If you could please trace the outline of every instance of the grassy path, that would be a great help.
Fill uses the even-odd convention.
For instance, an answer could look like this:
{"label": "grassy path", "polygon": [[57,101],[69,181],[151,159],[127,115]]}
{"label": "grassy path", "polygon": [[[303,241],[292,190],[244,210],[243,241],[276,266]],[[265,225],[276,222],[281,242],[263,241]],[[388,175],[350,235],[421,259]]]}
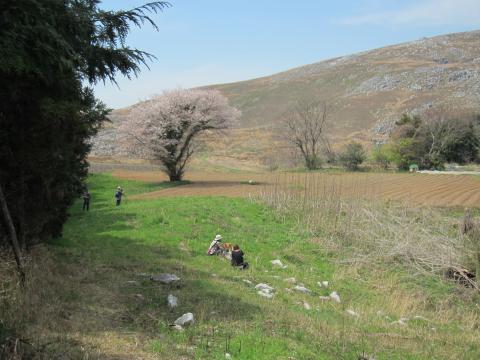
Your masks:
{"label": "grassy path", "polygon": [[[166,185],[120,180],[127,195],[121,207],[114,207],[113,192],[119,180],[107,175],[94,175],[89,179],[92,196],[91,212],[82,212],[80,204],[76,204],[62,238],[49,244],[52,260],[36,270],[49,274],[36,284],[38,295],[30,301],[42,309],[28,330],[41,341],[51,341],[46,350],[54,357],[61,353],[68,359],[224,359],[226,351],[235,359],[358,359],[363,352],[378,359],[479,358],[478,310],[472,301],[459,299],[457,288],[437,280],[414,277],[398,269],[359,269],[348,266],[334,267],[332,260],[336,254],[325,254],[312,239],[301,233],[293,221],[277,218],[269,209],[244,199],[217,197],[188,197],[130,201],[128,196],[157,189]],[[251,267],[246,272],[233,269],[224,259],[204,255],[209,244],[216,233],[222,234],[226,242],[238,243],[244,250]],[[141,274],[158,274],[164,272],[174,273],[182,279],[177,286],[155,284]],[[185,312],[194,313],[196,324],[182,332],[172,331],[168,325]],[[262,298],[245,279],[255,283],[266,283],[277,289],[273,299]],[[294,286],[284,280],[292,277],[311,290],[311,295],[290,290]],[[320,299],[335,289],[343,300],[340,304]],[[167,294],[179,297],[179,307],[173,310],[167,308]],[[273,267],[270,261],[278,258],[288,266],[284,269]],[[330,281],[329,289],[322,289],[316,283],[322,280]],[[409,317],[406,325],[391,324],[402,317]],[[359,315],[350,315],[346,310],[352,310]],[[305,310],[304,302],[312,307]]]}

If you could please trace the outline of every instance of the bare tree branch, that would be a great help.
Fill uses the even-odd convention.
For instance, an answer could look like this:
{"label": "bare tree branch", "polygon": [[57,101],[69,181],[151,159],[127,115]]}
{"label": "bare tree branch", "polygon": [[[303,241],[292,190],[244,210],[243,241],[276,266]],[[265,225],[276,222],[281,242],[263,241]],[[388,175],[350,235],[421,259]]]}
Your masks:
{"label": "bare tree branch", "polygon": [[319,102],[300,102],[295,105],[293,109],[287,112],[284,116],[284,123],[286,139],[300,152],[305,162],[306,167],[311,170],[316,169],[320,166],[321,150],[321,144],[325,142],[324,133],[327,122],[328,116],[327,104]]}

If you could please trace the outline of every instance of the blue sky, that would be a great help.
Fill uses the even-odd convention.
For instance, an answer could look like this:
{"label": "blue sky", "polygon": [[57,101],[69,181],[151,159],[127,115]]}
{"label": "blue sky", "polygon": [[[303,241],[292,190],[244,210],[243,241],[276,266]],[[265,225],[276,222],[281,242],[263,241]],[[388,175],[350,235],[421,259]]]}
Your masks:
{"label": "blue sky", "polygon": [[[171,88],[183,88],[244,80],[267,75],[326,59],[429,36],[480,29],[480,0],[294,0],[171,0],[172,7],[159,14],[153,16],[160,29],[157,33],[149,25],[133,30],[129,37],[128,45],[154,54],[158,59],[150,64],[150,70],[144,68],[139,77],[131,80],[118,78],[119,87],[110,83],[97,85],[95,89],[97,96],[113,109],[127,106]],[[103,0],[101,6],[106,9],[126,9],[141,5],[148,0]]]}

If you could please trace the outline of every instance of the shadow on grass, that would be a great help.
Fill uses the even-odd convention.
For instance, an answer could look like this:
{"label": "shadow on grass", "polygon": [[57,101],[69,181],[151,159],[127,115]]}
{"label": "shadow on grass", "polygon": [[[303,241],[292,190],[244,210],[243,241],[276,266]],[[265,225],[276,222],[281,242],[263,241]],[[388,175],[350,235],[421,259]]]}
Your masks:
{"label": "shadow on grass", "polygon": [[[217,286],[212,283],[210,273],[194,268],[191,264],[199,254],[188,257],[178,249],[177,243],[156,242],[150,245],[138,238],[118,235],[119,233],[140,231],[136,213],[103,205],[87,214],[77,210],[73,210],[74,222],[62,239],[52,240],[49,245],[56,260],[57,268],[51,270],[48,298],[54,298],[59,300],[50,304],[48,326],[55,325],[44,338],[37,338],[38,345],[49,343],[45,350],[50,358],[54,358],[65,352],[64,343],[73,359],[84,353],[83,348],[94,358],[117,359],[134,358],[138,355],[117,355],[124,336],[134,334],[145,341],[144,347],[148,348],[148,343],[159,336],[168,340],[169,324],[186,312],[193,312],[197,323],[186,332],[193,337],[203,337],[215,324],[234,321],[252,320],[261,309],[257,306],[228,293],[221,285]],[[177,274],[181,279],[178,284],[164,285],[151,281],[147,275],[171,272]],[[179,306],[173,310],[167,306],[167,297],[171,293],[179,298]],[[105,344],[111,344],[114,348],[105,350]],[[37,304],[40,310],[46,304]],[[38,324],[41,328],[47,324]],[[66,313],[61,309],[68,309]]]}

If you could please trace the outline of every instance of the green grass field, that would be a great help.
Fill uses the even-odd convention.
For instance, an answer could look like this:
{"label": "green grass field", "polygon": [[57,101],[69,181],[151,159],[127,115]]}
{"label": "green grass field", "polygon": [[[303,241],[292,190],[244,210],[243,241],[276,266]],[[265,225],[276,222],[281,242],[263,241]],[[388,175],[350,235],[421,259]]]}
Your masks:
{"label": "green grass field", "polygon": [[[92,200],[90,212],[82,212],[80,200],[73,208],[62,238],[51,241],[46,249],[40,249],[46,260],[32,265],[30,285],[18,306],[31,309],[17,324],[47,358],[87,359],[224,359],[227,352],[235,359],[453,359],[476,359],[480,357],[478,293],[437,278],[412,274],[398,265],[362,267],[338,264],[338,254],[325,251],[292,219],[279,217],[269,208],[249,200],[218,197],[189,197],[134,201],[127,196],[171,185],[163,183],[151,184],[113,179],[110,175],[94,174],[89,179]],[[239,244],[246,254],[251,269],[243,271],[232,268],[224,258],[205,256],[208,245],[217,233],[222,234],[225,241]],[[142,274],[157,274],[165,272],[173,273],[182,278],[178,285],[163,285],[152,282]],[[196,323],[179,333],[168,326],[186,311],[194,314]],[[273,299],[262,298],[244,279],[273,286],[276,290]],[[294,285],[284,280],[291,277],[312,290],[310,295],[290,290]],[[113,191],[120,184],[127,195],[119,208],[114,205]],[[319,297],[328,295],[332,291],[337,291],[343,302],[322,301]],[[179,306],[173,310],[167,306],[167,294],[178,296]],[[278,258],[288,266],[284,269],[275,267],[269,262]],[[320,288],[316,283],[322,280],[330,281],[329,289]],[[405,325],[393,323],[403,317],[409,318]],[[303,301],[311,306],[310,311],[304,308]],[[351,315],[346,310],[352,310],[358,315]]]}

